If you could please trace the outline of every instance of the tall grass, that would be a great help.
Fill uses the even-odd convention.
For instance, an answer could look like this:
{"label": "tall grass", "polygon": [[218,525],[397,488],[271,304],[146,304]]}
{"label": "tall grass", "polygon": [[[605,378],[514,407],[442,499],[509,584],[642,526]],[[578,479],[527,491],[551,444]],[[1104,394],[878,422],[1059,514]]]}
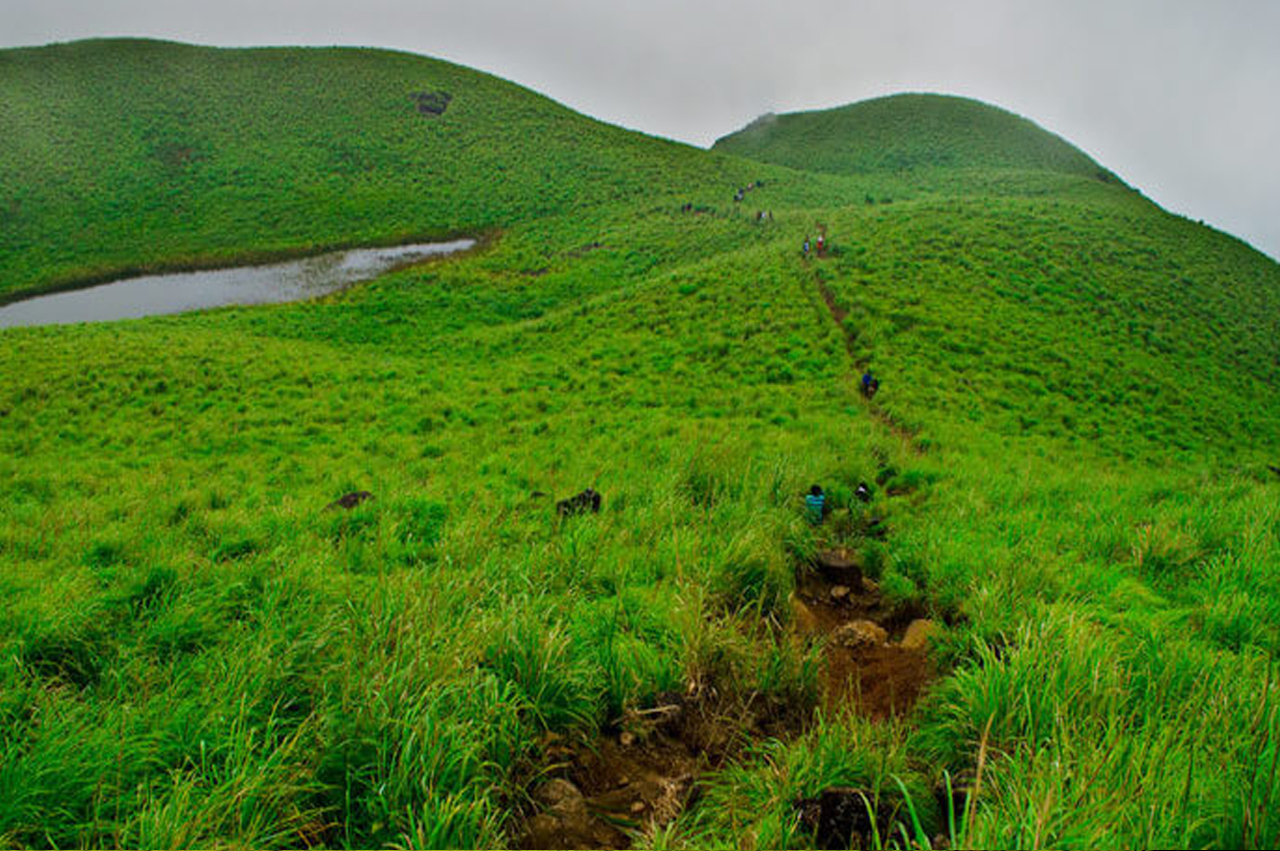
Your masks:
{"label": "tall grass", "polygon": [[[320,302],[0,334],[0,840],[10,846],[491,847],[511,842],[549,732],[589,734],[670,692],[727,694],[808,714],[818,702],[820,656],[788,633],[793,567],[825,545],[855,550],[888,598],[919,605],[945,626],[931,650],[942,676],[915,715],[880,727],[848,714],[827,715],[794,740],[763,741],[704,783],[700,801],[651,840],[656,847],[805,847],[793,802],[836,784],[865,790],[880,845],[1025,846],[1269,847],[1277,842],[1275,671],[1279,507],[1259,462],[1275,451],[1275,264],[1091,176],[982,167],[868,175],[806,174],[625,134],[480,74],[412,56],[354,51],[222,52],[170,45],[93,43],[3,53],[0,86],[17,130],[0,171],[18,201],[0,209],[0,286],[10,293],[102,271],[422,233],[501,229],[482,253],[389,276]],[[559,518],[553,503],[591,485],[605,496],[601,514]],[[426,87],[452,91],[450,110],[430,124],[405,96]],[[799,495],[819,482],[836,510],[821,528],[804,522]],[[875,416],[852,390],[864,362],[885,380]],[[798,244],[821,220],[833,241],[828,258],[802,261]],[[730,200],[735,188],[760,177],[747,205],[775,211],[766,224]],[[940,805],[949,779],[974,793],[961,813]],[[74,176],[42,141],[53,134],[76,148]],[[323,507],[352,489],[377,497],[348,513]],[[849,313],[838,329],[816,287],[822,282]],[[860,534],[870,516],[891,530],[884,541]],[[861,481],[876,487],[870,506],[851,498]]]}

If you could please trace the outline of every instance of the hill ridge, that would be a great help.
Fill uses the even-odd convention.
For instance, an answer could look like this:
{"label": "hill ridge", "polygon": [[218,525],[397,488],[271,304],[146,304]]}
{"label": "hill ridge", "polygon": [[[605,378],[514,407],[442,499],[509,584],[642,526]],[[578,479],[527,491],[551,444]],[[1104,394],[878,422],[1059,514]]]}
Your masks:
{"label": "hill ridge", "polygon": [[717,139],[711,148],[766,162],[837,174],[861,174],[929,168],[1027,168],[1078,174],[1109,182],[1120,182],[1117,177],[1064,138],[1013,112],[974,98],[933,92],[901,92],[830,108],[761,116],[739,130]]}

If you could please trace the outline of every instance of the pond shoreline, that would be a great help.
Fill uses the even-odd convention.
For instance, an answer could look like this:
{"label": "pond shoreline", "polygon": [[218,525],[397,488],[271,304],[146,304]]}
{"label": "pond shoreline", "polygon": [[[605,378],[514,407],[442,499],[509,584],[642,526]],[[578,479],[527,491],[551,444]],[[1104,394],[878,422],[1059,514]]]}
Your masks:
{"label": "pond shoreline", "polygon": [[480,250],[495,241],[499,232],[493,229],[476,234],[458,232],[400,235],[392,238],[299,246],[276,249],[257,249],[233,255],[189,255],[184,258],[148,264],[133,264],[86,271],[9,292],[0,292],[0,308],[39,297],[91,288],[102,285],[145,277],[212,271],[251,266],[262,266],[310,258],[337,252],[367,249],[393,248],[422,243],[442,243],[466,239],[474,241],[473,247],[446,256],[456,257]]}
{"label": "pond shoreline", "polygon": [[470,253],[491,243],[493,234],[477,237],[462,237],[446,241],[398,243],[333,249],[280,259],[278,252],[269,252],[277,259],[260,262],[246,261],[242,254],[238,262],[213,265],[167,264],[170,271],[112,276],[85,277],[0,302],[0,329],[122,320],[176,314],[221,307],[298,302],[324,297],[396,271]]}

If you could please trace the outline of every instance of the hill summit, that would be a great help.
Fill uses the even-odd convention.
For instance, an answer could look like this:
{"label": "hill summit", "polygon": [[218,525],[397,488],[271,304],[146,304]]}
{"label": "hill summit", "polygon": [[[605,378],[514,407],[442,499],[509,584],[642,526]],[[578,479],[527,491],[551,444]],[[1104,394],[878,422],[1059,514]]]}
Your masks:
{"label": "hill summit", "polygon": [[1110,182],[1117,178],[1081,150],[1028,120],[997,107],[966,98],[931,94],[898,94],[826,110],[762,116],[744,128],[718,140],[712,149],[761,161],[827,173],[856,174],[929,168],[996,168],[1042,170],[1087,176]]}

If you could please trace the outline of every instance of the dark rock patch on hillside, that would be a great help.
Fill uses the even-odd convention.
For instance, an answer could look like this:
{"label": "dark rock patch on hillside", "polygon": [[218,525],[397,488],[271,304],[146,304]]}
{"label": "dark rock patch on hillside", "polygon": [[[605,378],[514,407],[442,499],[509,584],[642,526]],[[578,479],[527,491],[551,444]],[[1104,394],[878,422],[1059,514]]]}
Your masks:
{"label": "dark rock patch on hillside", "polygon": [[345,509],[349,510],[368,500],[372,500],[374,498],[373,494],[367,491],[349,492],[326,506],[326,510],[340,509]]}
{"label": "dark rock patch on hillside", "polygon": [[413,93],[409,97],[416,102],[418,114],[428,117],[432,117],[442,115],[448,107],[452,99],[452,95],[444,91],[422,91]]}

